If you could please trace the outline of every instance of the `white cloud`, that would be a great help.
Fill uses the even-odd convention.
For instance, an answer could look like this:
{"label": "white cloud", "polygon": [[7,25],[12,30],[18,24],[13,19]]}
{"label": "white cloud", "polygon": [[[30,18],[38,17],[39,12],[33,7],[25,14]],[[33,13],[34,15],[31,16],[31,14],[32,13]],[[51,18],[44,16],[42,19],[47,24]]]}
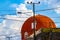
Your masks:
{"label": "white cloud", "polygon": [[60,23],[56,23],[57,28],[60,28]]}
{"label": "white cloud", "polygon": [[18,5],[18,7],[16,9],[16,11],[26,11],[27,9],[25,5],[26,4],[22,4]]}
{"label": "white cloud", "polygon": [[2,29],[6,26],[5,21],[6,23],[5,19],[1,24],[0,22],[0,33],[4,30]]}
{"label": "white cloud", "polygon": [[[27,9],[25,4],[21,4],[17,6],[19,7],[16,8],[16,12],[19,17],[28,17],[32,16],[33,13],[32,10],[29,10]],[[21,14],[18,14],[18,12],[21,12]],[[31,13],[28,13],[29,12]]]}
{"label": "white cloud", "polygon": [[[6,36],[10,35],[8,36],[12,35],[16,35],[14,36],[18,35],[16,34],[20,35],[20,31],[23,23],[24,21],[23,22],[19,21],[15,21],[17,20],[21,20],[21,18],[19,18],[15,15],[16,16],[10,15],[6,15],[5,17],[6,19],[1,23],[0,24],[0,35],[8,35]],[[8,20],[9,19],[11,20]]]}
{"label": "white cloud", "polygon": [[[46,3],[53,8],[60,7],[60,1],[58,0],[46,0],[46,2],[44,3]],[[58,8],[54,10],[57,14],[60,14],[60,8]]]}
{"label": "white cloud", "polygon": [[[30,2],[35,2],[35,3],[40,1],[43,5],[43,3],[49,4],[47,5],[52,7],[50,8],[60,7],[60,2],[59,0],[25,0],[25,3]],[[58,9],[53,10],[58,14],[60,14],[60,8]]]}
{"label": "white cloud", "polygon": [[22,18],[23,17],[27,17],[25,16],[30,17],[30,16],[24,14],[22,15],[25,15],[20,18],[20,17],[17,16],[19,15],[5,15],[7,16],[3,17],[7,19],[5,20],[1,23],[0,24],[0,35],[4,35],[3,34],[7,35],[8,33],[8,35],[11,34],[11,35],[18,32],[20,35],[21,28],[24,22],[27,18]]}
{"label": "white cloud", "polygon": [[59,13],[60,15],[60,5],[56,5],[58,8],[59,6],[59,8],[55,9],[55,11],[58,15]]}
{"label": "white cloud", "polygon": [[11,4],[10,7],[17,8],[19,6],[16,4]]}
{"label": "white cloud", "polygon": [[[7,15],[5,16],[6,19],[10,19],[10,20],[6,20],[6,25],[9,26],[11,29],[14,29],[14,30],[19,30],[22,24],[22,22],[20,22],[22,20],[22,21],[25,21],[23,19],[17,17],[17,16],[14,16],[12,15],[10,16],[10,15]],[[21,20],[19,21],[19,20]],[[21,25],[20,24],[21,23]]]}
{"label": "white cloud", "polygon": [[[29,2],[35,2],[36,3],[40,1],[42,4],[43,2],[49,5],[51,5],[51,7],[57,7],[59,5],[60,7],[60,1],[58,0],[25,0],[25,4],[19,4],[21,5],[13,4],[9,6],[15,8],[16,8],[17,13],[19,11],[20,11],[24,12],[22,11],[27,12],[28,9],[26,8],[27,2],[31,3]],[[58,9],[54,11],[58,14],[60,14],[59,10],[60,12],[60,9]]]}
{"label": "white cloud", "polygon": [[[5,19],[1,24],[0,22],[0,26],[4,27],[5,25],[6,27],[5,21]],[[4,24],[4,25],[3,26],[3,24]]]}
{"label": "white cloud", "polygon": [[[1,26],[1,28],[3,28],[0,30],[1,32],[5,32],[6,31],[6,33],[9,33],[10,31],[12,31],[12,30],[20,31],[23,24],[26,19],[29,18],[30,16],[32,16],[32,13],[26,13],[26,12],[32,12],[32,10],[29,10],[27,9],[25,4],[20,4],[20,5],[18,5],[18,7],[16,8],[16,12],[22,12],[22,14],[17,14],[17,15],[7,15],[4,18],[6,18],[6,20],[3,21],[0,26]],[[27,18],[23,18],[23,17],[27,17]],[[23,10],[21,11],[21,10]],[[20,16],[18,17],[18,16]],[[19,20],[21,20],[19,21]],[[3,27],[2,26],[3,25]],[[23,11],[24,10],[24,11]],[[3,30],[2,29],[3,29]],[[2,30],[2,31],[1,30]],[[7,31],[6,30],[7,30]]]}

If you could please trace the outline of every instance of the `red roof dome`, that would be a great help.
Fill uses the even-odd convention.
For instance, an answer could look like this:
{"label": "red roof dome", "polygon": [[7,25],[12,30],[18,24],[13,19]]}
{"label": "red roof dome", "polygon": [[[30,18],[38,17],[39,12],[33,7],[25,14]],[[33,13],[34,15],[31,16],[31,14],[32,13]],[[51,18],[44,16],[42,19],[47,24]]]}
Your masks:
{"label": "red roof dome", "polygon": [[[35,18],[37,24],[36,25],[36,31],[41,28],[51,28],[49,27],[53,28],[56,28],[55,24],[49,17],[41,15],[36,15]],[[33,22],[33,17],[31,17],[27,19],[24,23],[21,30],[22,38],[22,40],[25,40],[24,35],[25,32],[29,33],[28,34],[29,37],[33,32],[32,26],[31,25]],[[51,27],[50,25],[51,23]]]}

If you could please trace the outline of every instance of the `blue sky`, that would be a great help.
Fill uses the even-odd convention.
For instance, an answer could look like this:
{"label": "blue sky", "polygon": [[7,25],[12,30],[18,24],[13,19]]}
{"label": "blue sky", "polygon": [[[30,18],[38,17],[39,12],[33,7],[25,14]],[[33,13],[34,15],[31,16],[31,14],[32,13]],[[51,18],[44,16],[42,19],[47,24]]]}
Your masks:
{"label": "blue sky", "polygon": [[[35,9],[37,11],[38,10],[50,9],[50,8],[60,7],[60,0],[0,0],[0,18],[2,18],[2,19],[0,19],[0,31],[2,33],[6,32],[7,33],[8,32],[8,33],[12,33],[13,31],[16,32],[18,28],[20,28],[21,25],[21,23],[24,23],[19,21],[13,21],[13,20],[5,20],[5,19],[3,19],[4,17],[9,19],[10,18],[10,19],[15,19],[16,16],[16,19],[19,19],[20,20],[19,18],[17,18],[17,13],[16,12],[18,12],[19,10],[25,10],[28,11],[29,10],[31,11],[32,10],[32,4],[28,4],[26,3],[28,1],[28,2],[31,2],[32,1],[32,2],[37,2],[40,1],[40,4],[39,5],[38,4],[37,5],[35,5]],[[60,18],[59,18],[60,17],[60,8],[54,10],[48,10],[48,11],[39,11],[39,12],[35,12],[36,14],[44,15],[50,17],[54,22],[60,22]],[[60,27],[60,23],[55,23],[58,28]],[[53,17],[58,17],[58,18],[53,18]],[[26,16],[26,15],[23,15]],[[31,15],[31,13],[30,14]],[[20,16],[22,16],[20,15]],[[4,29],[2,30],[2,29]],[[12,31],[12,30],[14,30]],[[19,31],[21,31],[19,30]],[[2,31],[2,32],[1,31]],[[11,31],[12,31],[12,32]]]}
{"label": "blue sky", "polygon": [[[0,16],[11,15],[16,15],[16,7],[12,7],[13,3],[14,4],[17,6],[21,4],[24,4],[26,5],[27,9],[33,10],[32,9],[32,5],[28,4],[25,4],[25,1],[26,0],[1,0],[0,3],[1,7],[0,5]],[[59,0],[53,1],[55,0],[51,1],[52,0],[48,0],[46,3],[44,0],[42,1],[40,0],[40,4],[35,6],[35,10],[41,10],[50,8],[54,8],[56,2],[57,6],[60,2]],[[52,10],[48,11],[44,11],[38,12],[35,13],[45,15],[51,17],[55,17],[60,16],[60,14],[56,13],[56,11]],[[49,4],[50,1],[54,3],[51,3]],[[0,20],[0,21],[1,22],[3,19]],[[53,15],[55,16],[50,16]],[[55,20],[54,19],[54,21],[55,21]]]}
{"label": "blue sky", "polygon": [[13,11],[7,11],[10,10],[15,10],[17,8],[9,7],[13,4],[19,4],[24,2],[24,0],[19,1],[21,0],[0,0],[0,6],[1,4],[0,9],[0,13],[1,17],[3,15],[12,14],[13,15],[17,12]]}
{"label": "blue sky", "polygon": [[[13,7],[11,7],[12,4],[17,4],[18,6],[19,4],[24,3],[25,0],[1,0],[0,3],[1,6],[0,6],[0,16],[3,16],[9,14],[9,15],[16,15],[16,8]],[[36,10],[42,10],[42,9],[52,8],[52,6],[46,3],[45,3],[41,1],[40,5],[38,6],[36,5]],[[44,14],[44,13],[50,13],[48,15],[53,13],[54,14],[54,17],[56,15],[58,16],[53,10],[49,12],[48,10],[47,12],[38,12]],[[29,6],[27,6],[26,4],[27,8],[29,8],[29,9],[33,9],[31,8],[32,6],[29,7]],[[57,0],[56,2],[59,2],[59,0]],[[13,11],[11,11],[12,9]],[[38,8],[37,7],[38,7]],[[10,10],[10,11],[9,10]]]}

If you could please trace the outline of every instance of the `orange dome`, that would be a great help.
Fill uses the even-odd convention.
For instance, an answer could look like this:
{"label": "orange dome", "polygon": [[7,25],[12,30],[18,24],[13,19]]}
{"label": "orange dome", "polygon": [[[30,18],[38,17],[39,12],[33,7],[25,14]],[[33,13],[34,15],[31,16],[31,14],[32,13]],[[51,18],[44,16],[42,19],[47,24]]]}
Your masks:
{"label": "orange dome", "polygon": [[[35,18],[37,24],[36,25],[36,31],[41,28],[51,28],[49,27],[53,28],[56,28],[55,23],[48,17],[41,15],[36,15]],[[33,32],[33,30],[31,24],[31,23],[35,22],[33,21],[33,17],[31,17],[27,19],[24,23],[21,30],[22,38],[22,40],[25,40],[24,35],[25,32],[28,32],[28,36],[30,36]],[[51,23],[51,27],[50,25]]]}

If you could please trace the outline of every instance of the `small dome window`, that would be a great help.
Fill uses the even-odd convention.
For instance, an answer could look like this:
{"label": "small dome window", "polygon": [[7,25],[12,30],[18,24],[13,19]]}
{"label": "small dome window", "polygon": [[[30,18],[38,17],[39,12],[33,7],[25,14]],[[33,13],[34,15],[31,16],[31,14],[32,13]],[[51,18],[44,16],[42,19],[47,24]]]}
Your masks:
{"label": "small dome window", "polygon": [[24,38],[27,39],[28,35],[28,32],[25,32],[24,34]]}
{"label": "small dome window", "polygon": [[[31,25],[32,29],[34,29],[34,22],[32,22]],[[35,20],[35,27],[36,29],[37,22]]]}
{"label": "small dome window", "polygon": [[22,14],[22,12],[18,12],[18,14]]}

